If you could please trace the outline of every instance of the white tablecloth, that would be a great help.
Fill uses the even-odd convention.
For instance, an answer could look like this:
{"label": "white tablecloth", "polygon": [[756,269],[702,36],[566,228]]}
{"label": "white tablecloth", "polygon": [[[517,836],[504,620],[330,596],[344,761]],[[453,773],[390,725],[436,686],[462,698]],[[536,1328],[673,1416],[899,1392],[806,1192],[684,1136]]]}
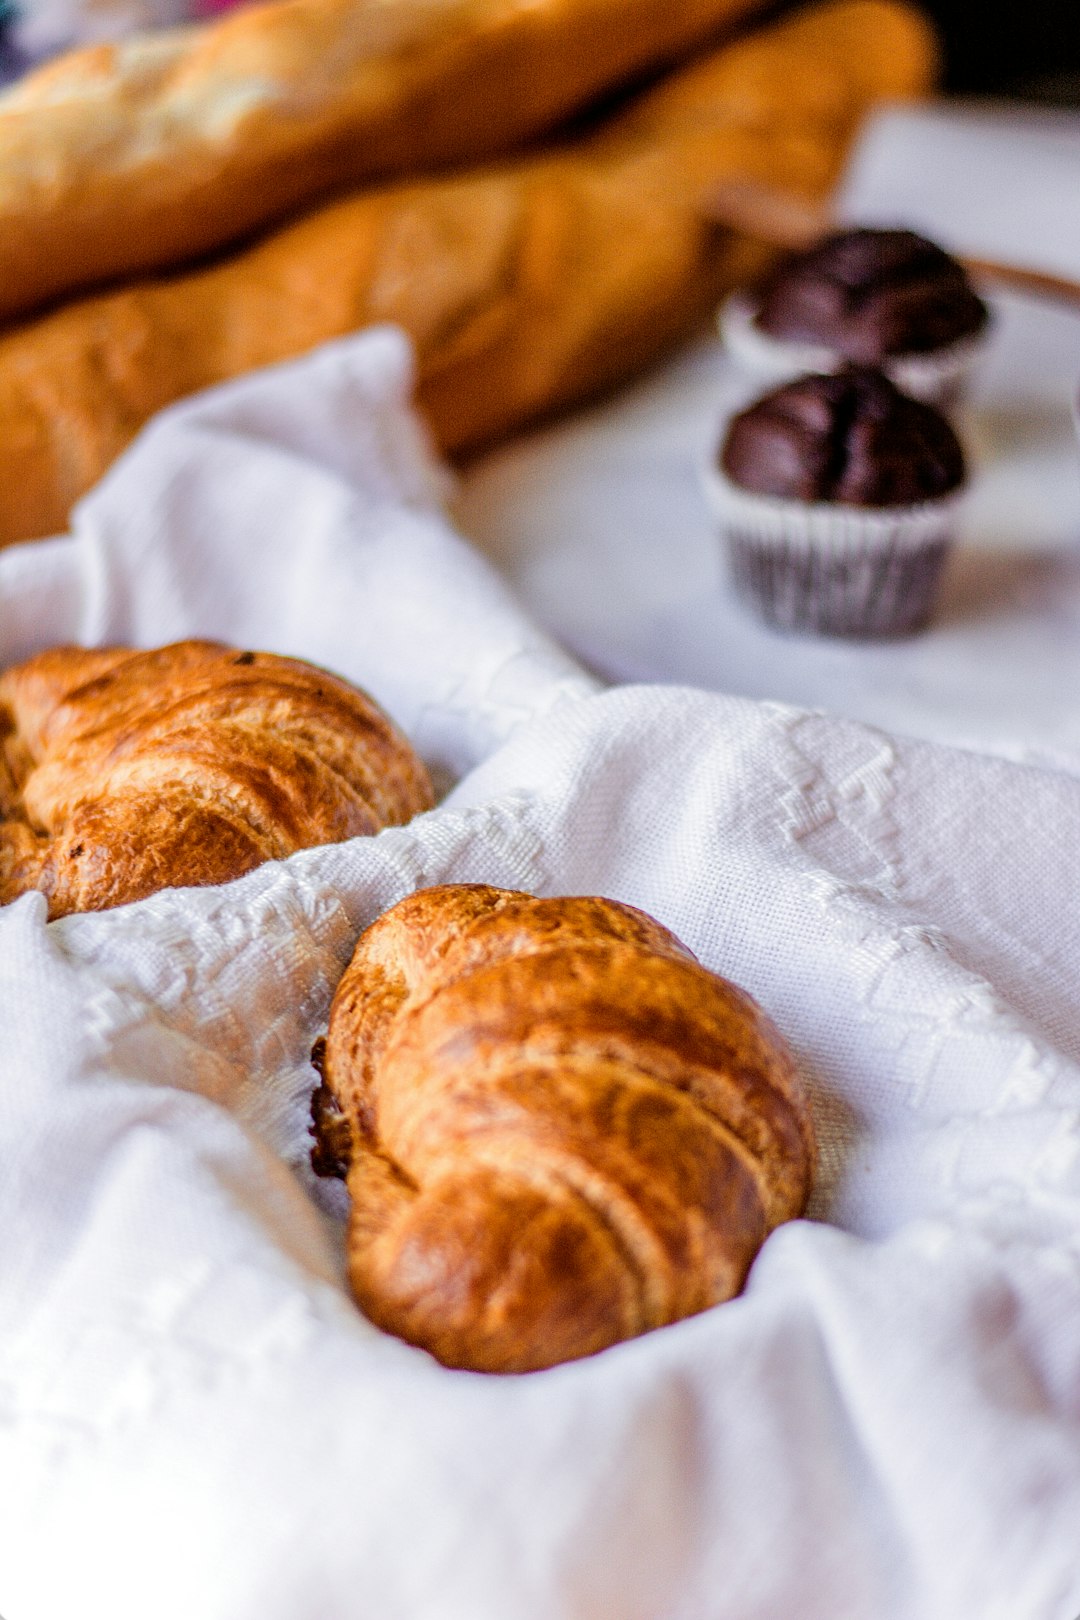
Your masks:
{"label": "white tablecloth", "polygon": [[[456,513],[463,528],[502,568],[536,617],[608,679],[689,682],[713,689],[821,707],[903,732],[1075,768],[1080,758],[1080,457],[1071,408],[1080,378],[1080,311],[1015,296],[995,298],[996,330],[961,423],[974,469],[969,501],[932,629],[910,641],[866,646],[783,636],[760,625],[733,594],[698,480],[698,468],[715,449],[721,420],[746,390],[712,335],[609,404],[523,439],[483,460],[464,481]],[[870,126],[854,157],[840,205],[850,219],[919,226],[957,249],[1080,277],[1080,115],[972,109],[888,112]]]}

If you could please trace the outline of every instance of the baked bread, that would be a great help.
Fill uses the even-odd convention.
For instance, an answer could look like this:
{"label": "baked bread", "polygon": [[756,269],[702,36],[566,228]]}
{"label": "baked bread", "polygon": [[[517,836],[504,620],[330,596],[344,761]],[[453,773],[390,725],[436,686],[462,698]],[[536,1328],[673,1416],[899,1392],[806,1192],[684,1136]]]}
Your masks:
{"label": "baked bread", "polygon": [[223,264],[169,280],[147,282],[76,304],[0,338],[0,544],[61,531],[73,502],[95,483],[153,412],[185,394],[379,320],[400,323],[417,345],[420,404],[444,450],[465,451],[619,381],[653,359],[700,321],[723,290],[765,268],[766,252],[711,222],[701,202],[721,179],[735,175],[814,197],[827,193],[862,114],[878,97],[914,94],[927,85],[934,55],[926,24],[895,0],[843,0],[763,31],[676,75],[590,138],[560,152],[466,175],[390,187],[325,208]]}
{"label": "baked bread", "polygon": [[352,1203],[346,1252],[351,1290],[370,1319],[455,1367],[519,1373],[579,1357],[719,1303],[738,1292],[758,1248],[771,1228],[803,1211],[811,1183],[815,1139],[802,1085],[783,1041],[759,1007],[739,989],[707,970],[664,928],[634,907],[596,898],[545,899],[481,885],[454,885],[421,890],[394,907],[365,932],[334,997],[327,1036],[313,1055],[324,1079],[315,1097],[316,1169],[344,1168]]}
{"label": "baked bread", "polygon": [[430,807],[433,793],[425,770],[405,739],[369,697],[328,672],[293,659],[233,649],[209,641],[186,641],[156,650],[55,648],[5,672],[0,689],[0,904],[33,889],[48,895],[50,917],[116,906],[170,886],[220,883],[305,847],[367,835]]}
{"label": "baked bread", "polygon": [[645,70],[674,61],[761,4],[762,0],[508,0],[274,0],[205,24],[78,50],[40,69],[0,99],[0,320],[97,283],[170,267],[234,242],[337,188],[489,158],[548,128],[602,92]]}

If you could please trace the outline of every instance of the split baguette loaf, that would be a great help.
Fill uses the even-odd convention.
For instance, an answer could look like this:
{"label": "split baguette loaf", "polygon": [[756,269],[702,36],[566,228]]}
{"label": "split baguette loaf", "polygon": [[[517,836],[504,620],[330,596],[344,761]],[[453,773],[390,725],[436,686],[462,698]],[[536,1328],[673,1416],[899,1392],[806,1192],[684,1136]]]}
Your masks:
{"label": "split baguette loaf", "polygon": [[368,696],[341,679],[306,663],[265,653],[242,652],[206,641],[186,641],[155,650],[55,648],[6,671],[0,680],[0,904],[34,889],[47,894],[50,917],[125,904],[168,886],[217,884],[300,849],[376,832],[431,807],[432,793],[426,771],[405,738]]}
{"label": "split baguette loaf", "polygon": [[428,1350],[447,1365],[501,1373],[535,1370],[587,1354],[726,1300],[739,1291],[753,1257],[772,1227],[803,1212],[816,1155],[813,1129],[800,1077],[778,1032],[748,995],[701,966],[669,931],[635,908],[596,898],[546,899],[480,885],[454,885],[417,891],[364,933],[333,1001],[325,1046],[313,1054],[324,1080],[314,1099],[317,1170],[345,1174],[352,1203],[347,1240],[349,1285],[362,1309],[376,1324]]}
{"label": "split baguette loaf", "polygon": [[0,98],[0,321],[96,284],[175,266],[240,239],[329,194],[364,182],[486,159],[553,125],[604,91],[647,69],[675,61],[761,4],[760,0],[428,0],[272,0],[210,23],[76,51],[37,72]]}
{"label": "split baguette loaf", "polygon": [[443,450],[469,450],[633,374],[693,327],[721,292],[763,267],[765,250],[711,223],[702,204],[712,186],[734,175],[811,197],[828,192],[861,116],[877,99],[920,93],[933,70],[933,44],[923,20],[896,0],[838,0],[738,43],[673,76],[598,135],[560,152],[461,176],[387,188],[327,207],[224,263],[192,274],[136,285],[70,306],[0,338],[0,544],[59,532],[74,501],[95,483],[153,413],[183,395],[374,322],[397,321],[417,345],[419,403]]}

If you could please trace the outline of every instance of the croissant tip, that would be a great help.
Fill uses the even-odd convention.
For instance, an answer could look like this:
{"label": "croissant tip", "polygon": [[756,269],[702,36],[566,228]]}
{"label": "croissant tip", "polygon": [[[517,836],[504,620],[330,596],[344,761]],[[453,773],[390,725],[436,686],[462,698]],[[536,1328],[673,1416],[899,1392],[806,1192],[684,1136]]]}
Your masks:
{"label": "croissant tip", "polygon": [[[346,1179],[352,1155],[352,1141],[350,1124],[329,1087],[323,1082],[313,1091],[310,1104],[311,1120],[308,1131],[315,1141],[309,1156],[312,1169],[316,1175],[322,1178]],[[316,1044],[326,1046],[324,1041]]]}

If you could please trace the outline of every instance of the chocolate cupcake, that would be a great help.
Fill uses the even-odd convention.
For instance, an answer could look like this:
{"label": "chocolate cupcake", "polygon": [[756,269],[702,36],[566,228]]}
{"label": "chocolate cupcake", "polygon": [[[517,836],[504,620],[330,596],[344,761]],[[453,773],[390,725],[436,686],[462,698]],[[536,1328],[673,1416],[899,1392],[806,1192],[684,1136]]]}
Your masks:
{"label": "chocolate cupcake", "polygon": [[810,249],[785,259],[754,295],[735,295],[721,312],[721,329],[731,354],[750,373],[765,381],[778,381],[807,371],[834,371],[848,362],[878,366],[913,397],[942,401],[953,398],[988,334],[988,309],[974,291],[962,266],[940,247],[911,231],[861,228],[834,232]]}
{"label": "chocolate cupcake", "polygon": [[947,551],[955,504],[965,478],[963,451],[950,424],[935,407],[901,393],[883,373],[870,367],[848,367],[838,373],[806,375],[770,393],[732,419],[705,482],[708,498],[727,540],[734,583],[768,621],[784,629],[861,637],[907,634],[926,623]]}

